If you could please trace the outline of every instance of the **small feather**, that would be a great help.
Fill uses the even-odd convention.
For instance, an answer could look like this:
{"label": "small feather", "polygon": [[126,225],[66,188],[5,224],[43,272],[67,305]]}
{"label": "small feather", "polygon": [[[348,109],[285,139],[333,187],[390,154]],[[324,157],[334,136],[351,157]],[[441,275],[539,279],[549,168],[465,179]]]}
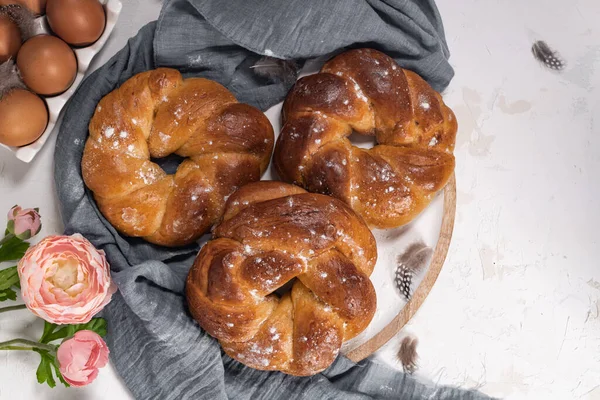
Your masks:
{"label": "small feather", "polygon": [[293,60],[284,60],[271,57],[263,57],[251,67],[257,75],[267,78],[274,82],[283,82],[292,83],[296,81],[298,74],[298,64]]}
{"label": "small feather", "polygon": [[417,370],[418,366],[417,362],[418,360],[418,355],[417,350],[418,340],[415,336],[407,335],[402,339],[397,355],[398,359],[402,365],[405,373],[412,374]]}
{"label": "small feather", "polygon": [[536,41],[532,47],[532,52],[535,58],[548,68],[559,71],[565,69],[566,63],[562,57],[555,51],[554,51],[548,46],[546,42],[542,41]]}
{"label": "small feather", "polygon": [[19,28],[23,41],[25,41],[32,37],[36,35],[36,18],[34,14],[26,8],[19,5],[13,4],[8,4],[10,5],[0,6],[0,15],[5,15],[9,17]]}
{"label": "small feather", "polygon": [[417,242],[408,246],[404,252],[397,257],[397,266],[395,276],[395,284],[401,295],[403,295],[407,301],[412,297],[412,284],[413,278],[425,269],[433,253],[432,249],[422,242]]}
{"label": "small feather", "polygon": [[13,89],[18,88],[26,88],[20,78],[14,61],[10,59],[4,63],[0,64],[0,100],[2,97]]}

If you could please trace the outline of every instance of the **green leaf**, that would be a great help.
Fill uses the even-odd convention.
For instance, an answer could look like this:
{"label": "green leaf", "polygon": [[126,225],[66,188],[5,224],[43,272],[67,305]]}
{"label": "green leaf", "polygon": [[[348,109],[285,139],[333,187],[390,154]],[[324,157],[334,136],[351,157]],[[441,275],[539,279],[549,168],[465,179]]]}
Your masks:
{"label": "green leaf", "polygon": [[16,237],[12,237],[12,238],[3,243],[0,247],[0,262],[15,260],[22,258],[26,251],[29,247],[29,243],[26,242]]}
{"label": "green leaf", "polygon": [[67,327],[65,326],[55,324],[45,321],[44,324],[44,330],[42,336],[39,341],[40,343],[47,344],[55,340],[61,339],[67,337]]}
{"label": "green leaf", "polygon": [[101,318],[93,318],[87,325],[84,329],[87,329],[95,332],[99,335],[103,337],[106,336],[107,332],[107,323],[105,319]]}
{"label": "green leaf", "polygon": [[44,350],[34,349],[41,357],[40,363],[36,371],[36,375],[37,379],[40,384],[46,383],[52,388],[56,386],[56,382],[53,376],[56,376],[66,387],[70,386],[64,379],[60,372],[59,365],[58,361],[55,355],[48,352]]}
{"label": "green leaf", "polygon": [[66,328],[66,336],[70,337],[74,335],[77,330],[76,327],[79,325],[68,325]]}
{"label": "green leaf", "polygon": [[[52,333],[47,336],[48,337],[44,337],[39,341],[42,343],[49,343],[56,340],[61,339],[67,338],[73,336],[73,334],[69,334],[69,330],[68,327],[70,326],[65,326]],[[59,328],[60,326],[55,325],[55,327]]]}
{"label": "green leaf", "polygon": [[13,290],[9,288],[2,291],[0,291],[0,302],[4,301],[9,300],[15,301],[17,297],[16,296],[16,292]]}
{"label": "green leaf", "polygon": [[0,301],[11,300],[16,300],[16,293],[14,287],[20,288],[20,284],[18,272],[16,266],[0,270]]}
{"label": "green leaf", "polygon": [[56,324],[53,324],[47,321],[44,321],[44,328],[42,336],[39,341],[42,343],[47,344],[49,341],[47,339],[49,336],[54,330],[54,329],[58,327]]}
{"label": "green leaf", "polygon": [[6,289],[16,285],[19,281],[19,277],[17,269],[17,265],[3,270],[0,270],[0,290]]}
{"label": "green leaf", "polygon": [[47,378],[46,380],[48,384],[53,389],[56,385],[53,374],[52,367],[52,361],[48,361],[48,358],[46,358],[44,364],[44,366]]}
{"label": "green leaf", "polygon": [[94,318],[85,324],[65,325],[58,325],[45,322],[44,328],[44,332],[40,340],[41,343],[47,344],[56,340],[72,337],[76,332],[83,330],[90,330],[95,332],[101,336],[105,336],[107,332],[107,322],[102,318]]}
{"label": "green leaf", "polygon": [[41,357],[40,363],[36,371],[37,382],[41,384],[46,383],[53,389],[56,385],[52,370],[52,365],[56,362],[55,357],[50,355],[47,351],[39,350],[34,350],[39,353]]}

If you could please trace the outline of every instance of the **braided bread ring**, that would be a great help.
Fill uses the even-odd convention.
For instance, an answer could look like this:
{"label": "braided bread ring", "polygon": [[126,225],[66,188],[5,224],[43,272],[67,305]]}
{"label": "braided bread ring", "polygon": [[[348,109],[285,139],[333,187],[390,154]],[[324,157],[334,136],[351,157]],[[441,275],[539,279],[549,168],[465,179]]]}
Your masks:
{"label": "braided bread ring", "polygon": [[[228,90],[216,82],[199,78],[183,79],[177,70],[161,68],[135,75],[100,101],[89,125],[89,133],[82,159],[82,171],[85,184],[93,192],[100,211],[116,229],[128,236],[141,237],[152,243],[168,246],[181,246],[195,241],[221,217],[226,198],[236,189],[249,182],[257,181],[268,165],[273,146],[274,136],[271,124],[262,112],[246,104],[240,104]],[[167,174],[149,158],[162,158],[172,153],[186,157],[173,176]]]}
{"label": "braided bread ring", "polygon": [[[378,51],[369,48],[344,52],[326,63],[319,73],[301,78],[288,94],[283,107],[284,125],[275,147],[274,164],[282,180],[296,183],[311,192],[333,195],[348,204],[370,225],[380,228],[396,227],[410,222],[429,204],[436,192],[443,188],[454,170],[453,150],[457,128],[457,123],[453,113],[444,103],[440,95],[415,73],[400,68],[393,59]],[[348,138],[353,130],[361,134],[375,136],[378,144],[371,149],[364,149],[353,146]]]}
{"label": "braided bread ring", "polygon": [[[312,375],[325,369],[334,361],[343,342],[359,334],[370,323],[376,308],[376,294],[369,277],[375,265],[377,254],[375,239],[365,223],[343,202],[328,196],[308,193],[299,187],[275,181],[263,181],[244,186],[231,196],[226,205],[223,220],[213,231],[213,239],[201,249],[187,278],[186,295],[191,314],[209,334],[218,339],[227,354],[248,366],[263,370],[277,370],[294,375]],[[292,289],[281,297],[273,292],[293,280]]]}

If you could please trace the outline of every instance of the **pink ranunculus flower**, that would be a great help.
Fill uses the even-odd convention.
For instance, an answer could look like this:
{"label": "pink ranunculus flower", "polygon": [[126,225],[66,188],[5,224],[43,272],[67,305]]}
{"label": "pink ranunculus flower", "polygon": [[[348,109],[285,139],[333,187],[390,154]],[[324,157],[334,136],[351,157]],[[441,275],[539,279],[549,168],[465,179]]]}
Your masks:
{"label": "pink ranunculus flower", "polygon": [[79,387],[87,385],[93,381],[97,376],[100,368],[104,367],[108,362],[109,349],[103,339],[95,332],[88,330],[83,330],[75,333],[73,337],[64,341],[59,347],[57,351],[57,357],[59,365],[59,369],[65,381],[72,386]]}
{"label": "pink ranunculus flower", "polygon": [[18,271],[20,279],[22,298],[30,311],[49,322],[57,324],[73,324],[86,323],[108,303],[117,287],[110,278],[110,268],[103,251],[97,249],[79,233],[71,236],[50,236],[45,238],[36,245],[29,248],[24,256],[18,263]]}
{"label": "pink ranunculus flower", "polygon": [[26,240],[36,235],[41,230],[41,221],[38,209],[22,209],[20,206],[16,205],[9,210],[7,218],[8,218],[7,227],[8,232],[13,234],[23,240]]}

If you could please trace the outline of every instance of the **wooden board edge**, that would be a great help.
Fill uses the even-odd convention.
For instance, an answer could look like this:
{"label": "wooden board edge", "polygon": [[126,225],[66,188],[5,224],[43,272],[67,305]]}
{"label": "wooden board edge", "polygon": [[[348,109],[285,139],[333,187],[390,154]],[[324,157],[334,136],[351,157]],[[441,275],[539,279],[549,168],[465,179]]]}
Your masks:
{"label": "wooden board edge", "polygon": [[366,342],[344,355],[354,362],[360,361],[372,354],[385,344],[400,331],[415,314],[422,304],[430,292],[440,272],[445,261],[451,240],[454,225],[456,208],[456,181],[454,173],[444,189],[443,218],[437,243],[432,258],[431,263],[425,276],[410,300],[393,320],[378,333]]}

